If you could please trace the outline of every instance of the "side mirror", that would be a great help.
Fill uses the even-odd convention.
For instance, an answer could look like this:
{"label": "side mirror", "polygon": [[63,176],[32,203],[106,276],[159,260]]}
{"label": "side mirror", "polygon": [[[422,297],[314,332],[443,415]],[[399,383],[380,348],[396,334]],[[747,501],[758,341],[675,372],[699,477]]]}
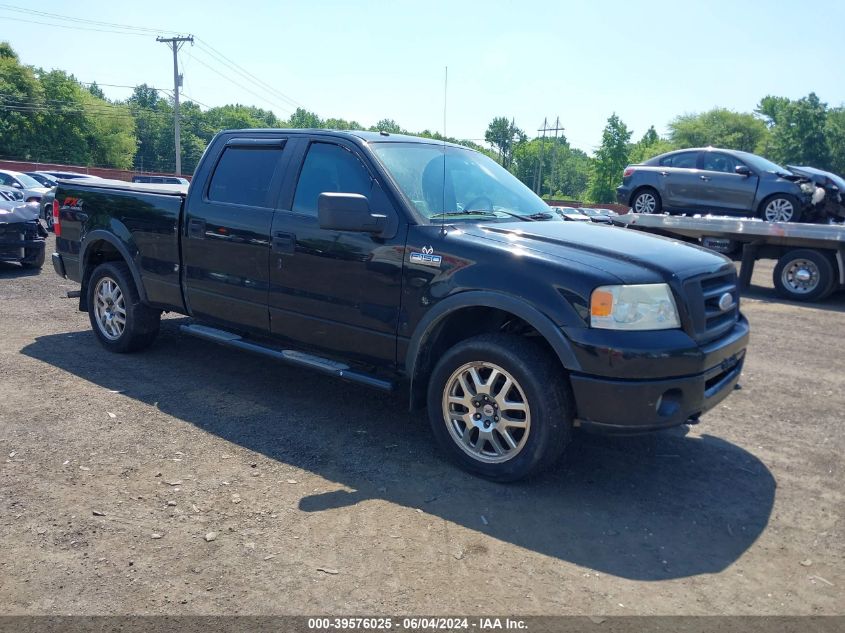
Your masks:
{"label": "side mirror", "polygon": [[24,187],[18,182],[13,182],[11,186],[18,189],[22,189]]}
{"label": "side mirror", "polygon": [[325,192],[320,194],[318,198],[318,216],[319,226],[324,229],[380,234],[387,226],[387,216],[380,214],[373,214],[370,210],[368,198],[362,194]]}
{"label": "side mirror", "polygon": [[748,167],[744,165],[737,165],[735,168],[735,173],[742,176],[750,176],[752,173]]}

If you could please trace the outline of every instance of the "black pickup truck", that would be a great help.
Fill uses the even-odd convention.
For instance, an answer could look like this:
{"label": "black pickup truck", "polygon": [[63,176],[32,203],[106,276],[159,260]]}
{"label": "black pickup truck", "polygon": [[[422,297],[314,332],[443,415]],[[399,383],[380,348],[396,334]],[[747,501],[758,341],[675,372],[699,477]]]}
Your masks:
{"label": "black pickup truck", "polygon": [[723,256],[678,242],[614,227],[559,221],[539,198],[495,162],[475,151],[426,139],[376,133],[278,129],[226,131],[213,138],[188,188],[111,182],[60,183],[53,210],[58,252],[51,256],[56,273],[81,283],[79,310],[88,311],[95,336],[109,350],[128,353],[151,345],[164,310],[189,315],[193,321],[180,327],[188,334],[379,389],[407,391],[411,408],[426,408],[437,441],[466,469],[497,481],[515,480],[548,467],[564,452],[574,426],[629,433],[691,423],[727,396],[739,379],[750,330],[740,311],[735,269]]}

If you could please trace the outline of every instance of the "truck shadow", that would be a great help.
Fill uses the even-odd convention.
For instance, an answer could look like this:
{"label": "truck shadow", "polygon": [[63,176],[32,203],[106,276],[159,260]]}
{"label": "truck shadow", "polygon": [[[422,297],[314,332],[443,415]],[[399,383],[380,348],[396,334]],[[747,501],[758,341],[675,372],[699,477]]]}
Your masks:
{"label": "truck shadow", "polygon": [[801,302],[789,300],[782,297],[777,293],[773,287],[769,287],[752,284],[747,290],[742,293],[742,297],[762,301],[768,303],[775,303],[793,306],[800,306],[820,310],[836,312],[845,312],[845,291],[840,291],[833,294],[821,301],[811,302]]}
{"label": "truck shadow", "polygon": [[302,497],[298,505],[302,512],[322,512],[378,498],[433,515],[502,541],[603,573],[636,580],[661,580],[720,572],[736,561],[758,538],[768,523],[777,484],[763,462],[742,448],[713,436],[690,437],[681,429],[636,437],[614,438],[577,434],[564,464],[532,481],[511,485],[494,484],[466,474],[442,460],[422,413],[408,414],[405,400],[278,364],[181,335],[177,328],[182,319],[167,319],[157,344],[143,354],[121,356],[106,353],[86,331],[40,337],[22,352],[109,390],[114,390],[198,428],[284,464],[316,473],[345,489]]}
{"label": "truck shadow", "polygon": [[0,280],[34,276],[40,275],[43,269],[33,268],[28,268],[16,263],[8,262],[0,262]]}

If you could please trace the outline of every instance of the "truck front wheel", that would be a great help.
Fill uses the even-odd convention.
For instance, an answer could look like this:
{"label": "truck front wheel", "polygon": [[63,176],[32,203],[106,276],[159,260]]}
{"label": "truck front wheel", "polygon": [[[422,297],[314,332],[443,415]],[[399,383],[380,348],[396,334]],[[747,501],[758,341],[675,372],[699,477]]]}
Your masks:
{"label": "truck front wheel", "polygon": [[446,352],[432,372],[428,392],[428,412],[434,435],[443,449],[466,470],[495,481],[514,481],[537,473],[550,466],[560,457],[569,441],[574,413],[570,389],[559,363],[546,349],[524,337],[500,334],[484,334],[462,341]]}
{"label": "truck front wheel", "polygon": [[141,350],[151,345],[158,333],[160,324],[160,312],[142,303],[128,266],[121,262],[104,262],[93,271],[87,286],[88,295],[87,300],[89,317],[93,330],[99,341],[109,351],[123,353]]}

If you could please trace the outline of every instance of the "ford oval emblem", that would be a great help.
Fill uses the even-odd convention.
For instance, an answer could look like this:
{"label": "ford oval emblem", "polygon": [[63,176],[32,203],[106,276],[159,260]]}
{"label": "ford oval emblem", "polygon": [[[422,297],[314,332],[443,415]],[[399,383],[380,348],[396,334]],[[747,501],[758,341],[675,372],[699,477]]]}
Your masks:
{"label": "ford oval emblem", "polygon": [[726,312],[734,306],[734,301],[731,293],[727,292],[720,296],[718,303],[718,306],[722,312]]}

